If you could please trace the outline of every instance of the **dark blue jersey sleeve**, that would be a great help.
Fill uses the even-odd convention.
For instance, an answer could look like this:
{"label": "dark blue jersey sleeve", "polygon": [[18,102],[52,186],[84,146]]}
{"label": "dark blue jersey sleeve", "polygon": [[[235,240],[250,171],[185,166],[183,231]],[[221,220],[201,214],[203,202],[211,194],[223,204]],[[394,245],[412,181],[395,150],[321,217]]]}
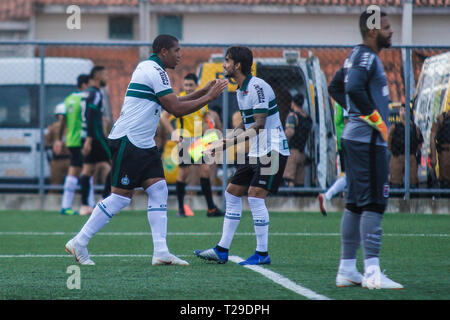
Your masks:
{"label": "dark blue jersey sleeve", "polygon": [[345,92],[344,76],[344,72],[343,68],[340,68],[336,73],[333,78],[328,87],[328,91],[331,97],[340,105],[345,109],[347,109],[346,103]]}
{"label": "dark blue jersey sleeve", "polygon": [[89,137],[96,138],[96,128],[95,130],[96,125],[97,117],[98,119],[97,111],[94,105],[90,104],[87,104],[86,112],[85,114],[86,118],[87,130],[87,136]]}
{"label": "dark blue jersey sleeve", "polygon": [[348,70],[347,75],[347,80],[345,84],[345,92],[353,102],[362,115],[370,115],[375,109],[374,104],[369,94],[368,83],[375,69],[374,57],[366,52],[355,59],[352,65]]}

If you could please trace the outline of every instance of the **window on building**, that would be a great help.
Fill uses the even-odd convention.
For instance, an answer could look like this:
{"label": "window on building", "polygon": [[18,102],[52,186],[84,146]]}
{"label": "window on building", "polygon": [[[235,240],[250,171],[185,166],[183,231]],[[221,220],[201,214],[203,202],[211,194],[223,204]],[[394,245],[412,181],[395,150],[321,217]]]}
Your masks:
{"label": "window on building", "polygon": [[176,37],[180,40],[182,40],[182,16],[170,15],[161,15],[159,16],[158,17],[158,34],[168,34]]}
{"label": "window on building", "polygon": [[113,16],[109,16],[109,38],[111,39],[128,40],[133,39],[133,17]]}

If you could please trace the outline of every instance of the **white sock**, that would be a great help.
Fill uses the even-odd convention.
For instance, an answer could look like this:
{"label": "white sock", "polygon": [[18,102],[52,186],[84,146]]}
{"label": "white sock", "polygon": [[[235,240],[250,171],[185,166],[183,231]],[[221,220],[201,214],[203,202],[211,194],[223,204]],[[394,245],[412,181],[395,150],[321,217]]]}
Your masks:
{"label": "white sock", "polygon": [[379,267],[379,258],[377,257],[373,257],[364,260],[364,268],[365,272],[371,266],[375,266]]}
{"label": "white sock", "polygon": [[221,239],[218,244],[219,246],[224,248],[229,249],[235,233],[240,222],[241,217],[242,213],[242,201],[241,197],[237,197],[225,191],[226,207],[226,213],[224,219],[223,226],[223,230]]}
{"label": "white sock", "polygon": [[88,205],[92,207],[95,207],[96,202],[95,199],[94,187],[95,187],[94,183],[94,179],[93,176],[91,176],[89,181],[90,183],[90,191],[88,197]]}
{"label": "white sock", "polygon": [[168,253],[169,251],[166,241],[167,231],[167,206],[168,190],[166,180],[161,180],[148,187],[145,191],[149,195],[148,204],[148,209],[147,211],[148,219],[151,229],[154,248],[154,255],[160,256]]}
{"label": "white sock", "polygon": [[257,244],[256,245],[256,251],[263,252],[268,252],[268,241],[269,219],[269,214],[267,208],[265,204],[265,199],[252,197],[248,197],[249,206],[250,206],[253,217]]}
{"label": "white sock", "polygon": [[337,194],[345,189],[347,185],[346,180],[346,176],[343,176],[336,180],[334,183],[328,190],[325,194],[325,198],[328,200],[330,200]]}
{"label": "white sock", "polygon": [[354,259],[341,259],[340,261],[339,268],[339,272],[350,272],[357,271],[356,262],[358,260]]}
{"label": "white sock", "polygon": [[127,206],[128,206],[132,199],[112,193],[111,195],[100,202],[94,209],[90,217],[76,237],[76,241],[82,246],[87,246],[91,238],[109,222],[111,218],[121,210]]}
{"label": "white sock", "polygon": [[78,179],[76,176],[72,176],[68,175],[65,179],[64,188],[62,199],[61,207],[62,209],[66,209],[71,208],[76,190],[78,183]]}

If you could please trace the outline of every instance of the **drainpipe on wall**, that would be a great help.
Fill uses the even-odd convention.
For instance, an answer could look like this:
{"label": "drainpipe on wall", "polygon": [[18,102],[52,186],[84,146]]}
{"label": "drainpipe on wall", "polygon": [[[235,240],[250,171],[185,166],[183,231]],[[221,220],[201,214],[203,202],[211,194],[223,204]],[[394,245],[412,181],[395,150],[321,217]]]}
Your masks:
{"label": "drainpipe on wall", "polygon": [[[139,0],[139,23],[140,37],[140,41],[144,42],[149,43],[151,42],[150,35],[150,13],[149,0]],[[147,44],[147,46],[140,47],[139,51],[140,59],[141,61],[147,59],[150,54],[150,48]]]}
{"label": "drainpipe on wall", "polygon": [[[413,4],[412,0],[404,0],[403,4],[402,21],[402,45],[412,45],[413,41],[412,29],[413,17]],[[415,91],[415,83],[413,75],[412,61],[410,67],[411,84],[411,98]],[[403,48],[402,53],[403,66],[405,67],[406,59],[406,52]],[[406,68],[404,67],[404,75],[406,80]]]}

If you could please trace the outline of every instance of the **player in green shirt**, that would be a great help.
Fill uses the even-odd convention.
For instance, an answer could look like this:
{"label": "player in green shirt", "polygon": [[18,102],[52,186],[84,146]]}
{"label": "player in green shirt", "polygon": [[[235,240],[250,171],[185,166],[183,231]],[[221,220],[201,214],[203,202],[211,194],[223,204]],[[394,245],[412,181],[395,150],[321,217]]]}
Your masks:
{"label": "player in green shirt", "polygon": [[338,150],[341,168],[341,172],[345,174],[338,178],[325,194],[318,194],[318,199],[320,206],[320,210],[325,217],[327,215],[324,203],[325,200],[329,201],[337,194],[345,189],[347,184],[346,183],[345,170],[344,161],[344,157],[341,145],[341,135],[348,117],[348,112],[341,106],[335,101],[334,106],[335,112],[334,119],[336,131],[337,146]]}
{"label": "player in green shirt", "polygon": [[[66,131],[65,138],[65,143],[70,152],[70,166],[64,184],[64,190],[62,200],[60,213],[66,215],[76,215],[79,213],[71,208],[83,164],[83,157],[81,152],[82,144],[82,140],[81,135],[83,118],[85,111],[85,100],[87,96],[86,90],[88,87],[90,79],[89,75],[81,74],[77,79],[77,90],[71,94],[65,99],[64,103],[66,107],[66,111],[63,123],[59,135],[60,139],[54,144],[62,145],[64,131]],[[89,196],[89,202],[95,204],[93,188],[92,187]],[[91,183],[93,186],[93,179]]]}

